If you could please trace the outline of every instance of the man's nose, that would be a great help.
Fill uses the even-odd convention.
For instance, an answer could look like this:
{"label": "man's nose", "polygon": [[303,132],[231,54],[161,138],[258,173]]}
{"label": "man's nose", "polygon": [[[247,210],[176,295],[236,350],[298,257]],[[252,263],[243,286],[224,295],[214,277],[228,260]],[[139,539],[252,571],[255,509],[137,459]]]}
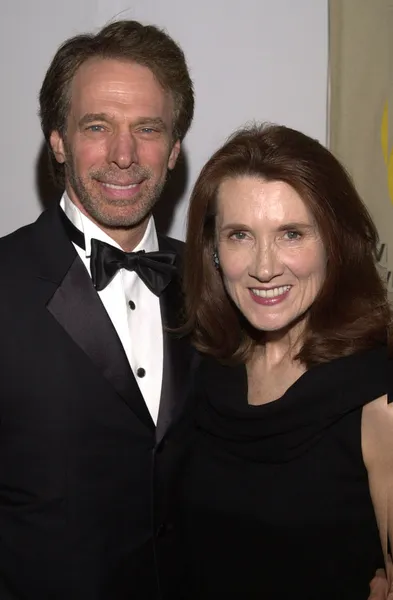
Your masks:
{"label": "man's nose", "polygon": [[130,132],[123,132],[116,135],[112,140],[109,152],[109,162],[116,164],[121,169],[128,169],[133,163],[137,162],[137,151],[136,142]]}

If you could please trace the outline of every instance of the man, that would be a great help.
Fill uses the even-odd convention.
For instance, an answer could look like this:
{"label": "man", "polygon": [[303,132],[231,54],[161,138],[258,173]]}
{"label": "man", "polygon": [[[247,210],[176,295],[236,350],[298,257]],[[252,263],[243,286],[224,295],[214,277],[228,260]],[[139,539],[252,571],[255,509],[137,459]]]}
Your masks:
{"label": "man", "polygon": [[183,412],[193,355],[189,342],[167,331],[180,325],[181,297],[179,276],[181,243],[157,234],[151,212],[160,195],[169,169],[174,169],[182,140],[191,123],[194,105],[193,90],[183,53],[170,37],[155,27],[124,20],[109,25],[95,35],[80,35],[62,44],[48,70],[40,92],[40,113],[42,126],[58,179],[66,188],[60,203],[42,214],[38,221],[0,240],[0,261],[2,273],[1,315],[0,444],[0,599],[120,600],[124,598],[153,599],[166,596],[166,582],[171,577],[170,524],[166,523],[169,487],[177,461],[170,443],[171,433]]}

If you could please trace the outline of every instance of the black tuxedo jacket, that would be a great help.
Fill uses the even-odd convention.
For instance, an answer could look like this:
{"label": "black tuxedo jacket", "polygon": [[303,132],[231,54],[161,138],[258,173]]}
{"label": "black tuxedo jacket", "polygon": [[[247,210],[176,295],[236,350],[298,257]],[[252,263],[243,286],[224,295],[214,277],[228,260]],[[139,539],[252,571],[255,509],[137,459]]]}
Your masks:
{"label": "black tuxedo jacket", "polygon": [[[162,392],[157,428],[153,423],[128,363],[119,339],[83,265],[66,235],[56,207],[43,213],[36,222],[0,240],[0,332],[0,599],[116,600],[133,598],[149,600],[173,595],[168,586],[177,566],[171,562],[171,524],[167,522],[171,499],[171,486],[181,459],[178,453],[179,444],[170,443],[185,407],[194,353],[186,339],[164,331],[164,362]],[[178,326],[181,312],[180,282],[178,278],[171,282],[160,299],[163,325],[170,328]],[[181,251],[181,242],[159,236],[159,249]]]}

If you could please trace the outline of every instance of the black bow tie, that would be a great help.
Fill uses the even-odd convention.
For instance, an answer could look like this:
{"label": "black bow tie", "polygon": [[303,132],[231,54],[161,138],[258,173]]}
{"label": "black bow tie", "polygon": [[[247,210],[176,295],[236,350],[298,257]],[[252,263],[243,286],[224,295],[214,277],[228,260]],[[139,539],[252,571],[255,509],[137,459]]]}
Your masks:
{"label": "black bow tie", "polygon": [[97,291],[103,290],[113,278],[119,269],[124,268],[131,271],[134,270],[149,289],[153,293],[158,297],[170,282],[176,270],[174,266],[175,258],[175,254],[171,252],[152,252],[146,253],[145,251],[133,252],[125,252],[97,239],[91,239],[91,274],[93,283]]}
{"label": "black bow tie", "polygon": [[[134,270],[152,293],[159,296],[167,286],[176,272],[175,266],[176,254],[172,252],[125,252],[97,239],[91,239],[91,255],[90,264],[93,283],[97,291],[103,290],[111,281],[119,269],[124,268],[128,270]],[[81,248],[85,249],[84,235],[76,228],[60,208],[60,216],[69,238]]]}

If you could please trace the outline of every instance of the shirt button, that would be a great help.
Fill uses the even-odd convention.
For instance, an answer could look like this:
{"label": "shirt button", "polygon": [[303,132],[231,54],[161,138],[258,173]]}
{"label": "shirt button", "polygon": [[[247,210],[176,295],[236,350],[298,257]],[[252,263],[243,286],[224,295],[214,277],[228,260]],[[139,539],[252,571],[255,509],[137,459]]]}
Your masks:
{"label": "shirt button", "polygon": [[143,378],[145,376],[146,372],[144,368],[138,368],[136,372],[138,377]]}
{"label": "shirt button", "polygon": [[135,310],[136,306],[134,302],[131,299],[128,303],[131,310]]}

